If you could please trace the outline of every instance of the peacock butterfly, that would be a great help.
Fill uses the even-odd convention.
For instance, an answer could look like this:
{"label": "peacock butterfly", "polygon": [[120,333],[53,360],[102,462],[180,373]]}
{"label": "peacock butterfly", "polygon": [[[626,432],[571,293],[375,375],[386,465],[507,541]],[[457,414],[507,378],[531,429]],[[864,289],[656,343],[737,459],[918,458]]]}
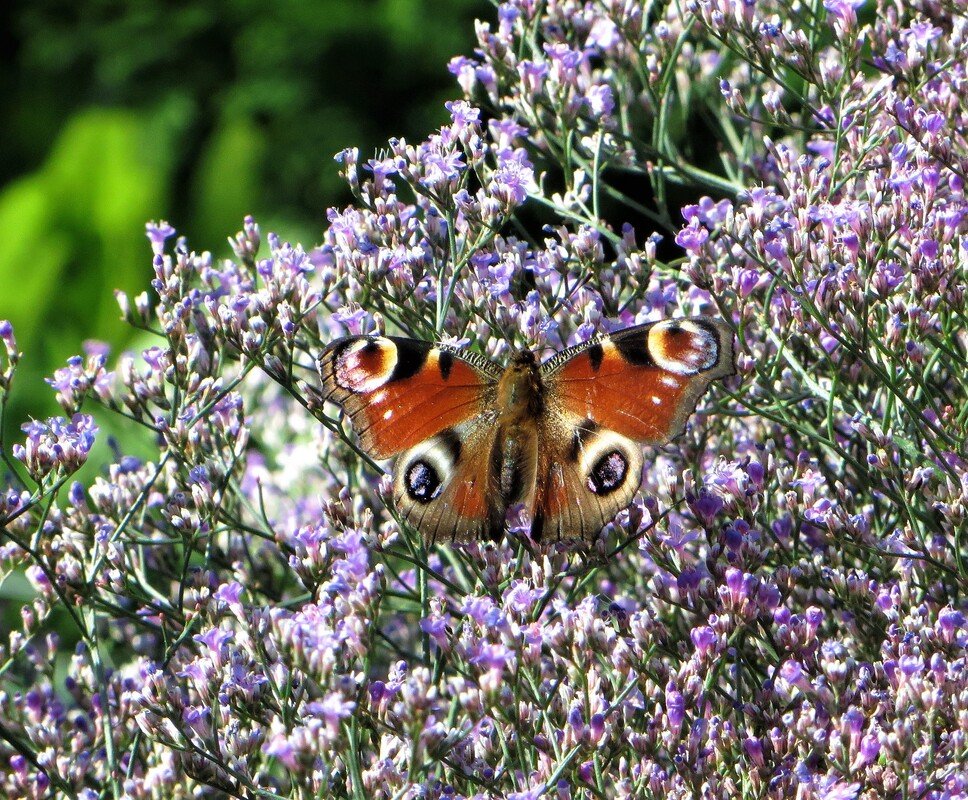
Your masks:
{"label": "peacock butterfly", "polygon": [[533,539],[593,539],[612,518],[631,501],[640,484],[643,459],[640,444],[660,445],[679,435],[710,382],[733,374],[733,338],[724,321],[698,317],[638,325],[565,350],[541,364],[530,350],[516,352],[505,369],[484,357],[458,348],[393,336],[352,336],[333,341],[317,359],[325,397],[342,407],[360,438],[361,448],[376,460],[397,456],[393,478],[394,501],[406,520],[430,542],[498,538],[504,531],[506,513],[513,504],[522,503],[531,511]]}

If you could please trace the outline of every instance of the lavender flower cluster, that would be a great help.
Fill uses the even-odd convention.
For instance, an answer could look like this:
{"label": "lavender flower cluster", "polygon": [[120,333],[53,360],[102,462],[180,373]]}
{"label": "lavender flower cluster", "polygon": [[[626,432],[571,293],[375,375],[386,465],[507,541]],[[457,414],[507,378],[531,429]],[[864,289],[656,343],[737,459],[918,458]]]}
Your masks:
{"label": "lavender flower cluster", "polygon": [[[396,140],[371,160],[347,149],[338,159],[356,202],[330,212],[322,245],[307,250],[266,235],[248,218],[227,261],[194,250],[166,224],[148,225],[154,272],[151,295],[117,296],[124,317],[152,343],[115,359],[95,345],[50,379],[65,416],[24,425],[24,441],[0,447],[9,486],[0,494],[0,577],[22,571],[34,593],[0,643],[0,794],[13,798],[549,798],[757,798],[809,800],[968,799],[968,101],[968,10],[963,2],[793,2],[516,1],[499,4],[496,23],[478,23],[478,50],[449,64],[465,96],[448,104],[450,122],[421,143]],[[335,335],[389,331],[464,345],[496,359],[525,344],[543,355],[628,324],[694,313],[719,314],[736,328],[739,376],[713,391],[680,440],[650,452],[640,493],[591,546],[535,547],[515,523],[503,541],[429,548],[393,514],[389,483],[320,394],[313,358]],[[131,437],[102,475],[76,481],[106,415],[124,419]],[[0,322],[0,410],[21,357],[10,324]],[[678,213],[668,198],[684,186],[703,198]],[[670,261],[659,258],[662,236],[679,246]],[[689,139],[698,118],[714,143]]]}

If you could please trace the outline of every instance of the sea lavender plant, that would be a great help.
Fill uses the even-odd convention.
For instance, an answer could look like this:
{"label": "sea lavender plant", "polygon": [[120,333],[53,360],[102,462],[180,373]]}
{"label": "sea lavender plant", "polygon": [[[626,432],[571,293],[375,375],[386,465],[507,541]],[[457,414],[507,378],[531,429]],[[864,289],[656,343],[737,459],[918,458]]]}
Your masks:
{"label": "sea lavender plant", "polygon": [[[107,798],[765,798],[807,800],[968,799],[968,324],[968,140],[967,17],[963,3],[756,2],[513,2],[499,4],[496,23],[478,23],[478,50],[449,64],[465,96],[448,104],[450,121],[422,143],[392,140],[387,151],[365,160],[352,148],[337,157],[356,202],[330,211],[322,245],[309,249],[283,242],[247,218],[228,261],[195,251],[166,224],[148,225],[154,272],[151,295],[118,298],[124,317],[154,342],[113,362],[95,347],[50,380],[67,417],[26,424],[24,442],[0,445],[10,484],[0,498],[1,568],[25,573],[35,593],[0,646],[0,779],[5,796]],[[638,497],[592,544],[536,546],[512,518],[506,539],[430,549],[395,516],[382,466],[369,460],[319,390],[313,359],[337,335],[388,331],[463,345],[497,359],[523,344],[545,354],[627,324],[698,312],[719,314],[736,328],[739,376],[713,392],[680,439],[651,453]],[[72,484],[107,413],[145,431],[152,455],[133,445],[99,476]],[[20,357],[10,325],[0,322],[0,408]]]}

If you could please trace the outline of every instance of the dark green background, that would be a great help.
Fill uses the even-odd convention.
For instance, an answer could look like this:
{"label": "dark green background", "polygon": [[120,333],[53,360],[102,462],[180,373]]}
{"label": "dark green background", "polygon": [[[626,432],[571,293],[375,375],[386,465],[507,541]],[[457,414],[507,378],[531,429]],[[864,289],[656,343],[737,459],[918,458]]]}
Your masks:
{"label": "dark green background", "polygon": [[147,288],[152,272],[144,222],[166,218],[197,248],[227,255],[226,237],[239,230],[244,213],[255,213],[263,228],[308,245],[320,241],[327,207],[349,203],[332,156],[345,147],[358,145],[365,160],[395,135],[420,140],[447,119],[443,103],[461,92],[445,66],[451,56],[473,51],[475,17],[491,19],[494,9],[484,0],[215,0],[169,3],[152,0],[24,0],[0,5],[0,155],[0,317],[13,321],[23,357],[5,427],[12,434],[24,419],[56,413],[52,392],[41,382],[88,338],[107,340],[117,347],[140,345],[120,321],[112,290],[119,287],[133,294]]}

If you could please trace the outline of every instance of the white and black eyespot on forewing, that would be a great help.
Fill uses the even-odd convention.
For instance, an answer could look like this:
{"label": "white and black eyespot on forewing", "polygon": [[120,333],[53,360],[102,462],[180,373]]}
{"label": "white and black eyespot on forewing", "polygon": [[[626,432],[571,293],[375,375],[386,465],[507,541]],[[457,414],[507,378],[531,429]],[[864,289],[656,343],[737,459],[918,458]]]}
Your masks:
{"label": "white and black eyespot on forewing", "polygon": [[399,457],[395,469],[395,495],[420,505],[428,504],[437,498],[452,479],[461,454],[461,440],[454,430],[448,429],[410,449]]}
{"label": "white and black eyespot on forewing", "polygon": [[337,385],[341,388],[356,394],[366,394],[377,390],[392,379],[398,364],[398,349],[396,344],[387,337],[365,337],[367,338],[348,339],[342,347],[334,352],[333,376]]}
{"label": "white and black eyespot on forewing", "polygon": [[660,322],[649,328],[647,344],[649,354],[656,365],[670,372],[682,375],[692,375],[712,369],[720,362],[720,338],[714,326],[702,320],[680,319]]}

